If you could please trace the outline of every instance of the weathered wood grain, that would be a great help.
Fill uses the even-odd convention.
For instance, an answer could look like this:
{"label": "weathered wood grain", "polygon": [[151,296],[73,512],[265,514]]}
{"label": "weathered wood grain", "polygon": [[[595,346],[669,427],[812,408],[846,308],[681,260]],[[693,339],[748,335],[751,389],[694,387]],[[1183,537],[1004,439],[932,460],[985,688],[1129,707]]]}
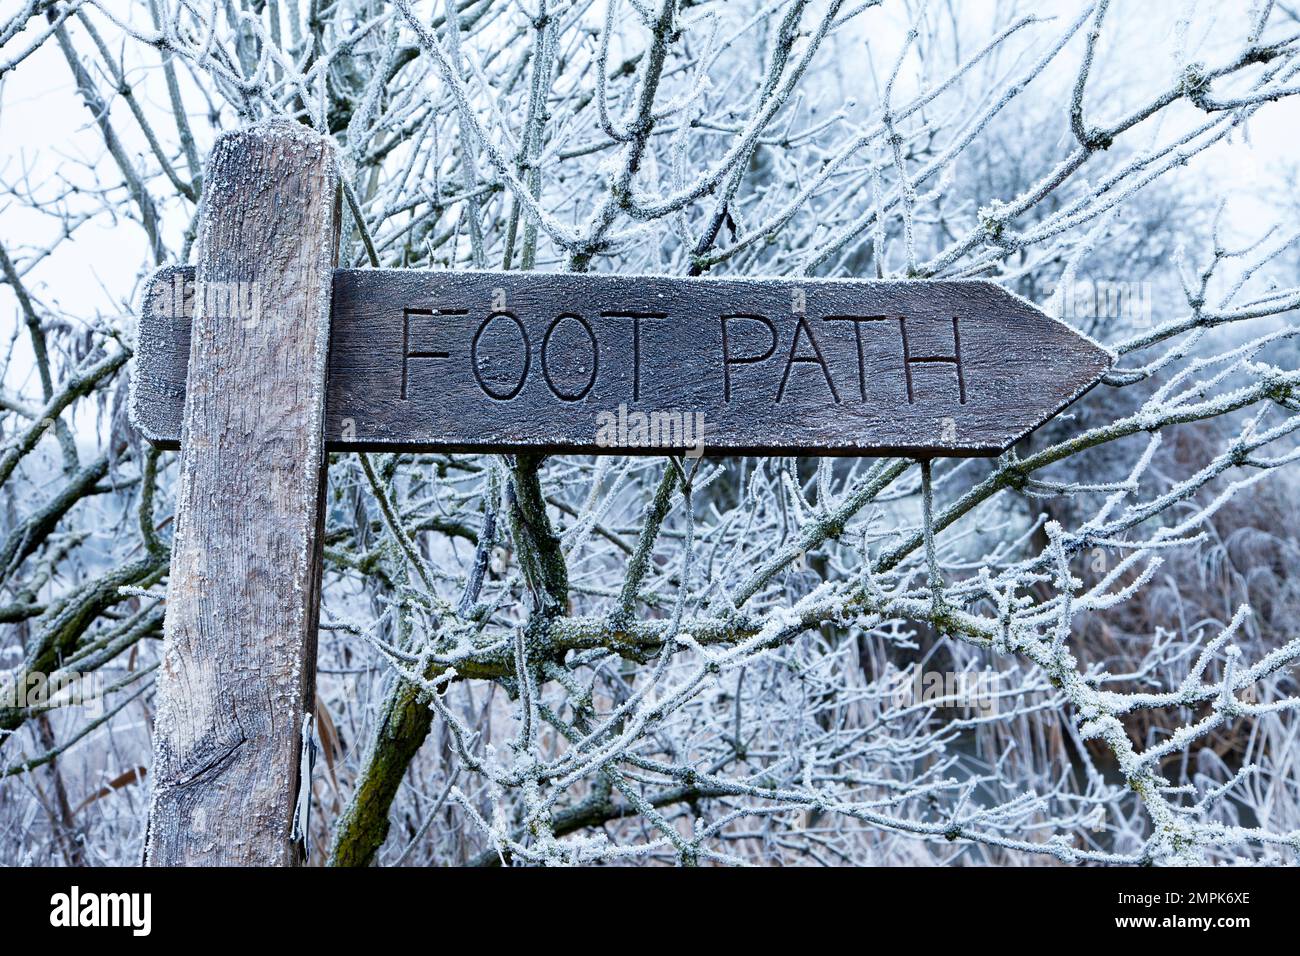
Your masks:
{"label": "weathered wood grain", "polygon": [[[397,270],[335,271],[326,436],[330,450],[429,449],[649,453],[698,445],[693,428],[702,419],[708,453],[862,455],[988,455],[1000,452],[1091,387],[1113,361],[1104,349],[989,281],[877,282],[850,280],[752,280]],[[185,386],[188,272],[174,269],[160,272],[147,293],[140,341],[150,343],[137,365],[135,419],[147,437],[164,445],[175,445]]]}
{"label": "weathered wood grain", "polygon": [[[330,143],[298,125],[279,124],[226,134],[218,140],[208,160],[199,225],[197,281],[201,302],[183,339],[141,341],[141,364],[188,355],[188,389],[175,393],[181,460],[154,745],[155,755],[146,862],[155,865],[196,864],[283,865],[297,862],[291,834],[303,717],[312,707],[324,480],[323,424],[332,271],[337,240],[336,174]],[[136,381],[136,404],[156,401],[146,382]]]}

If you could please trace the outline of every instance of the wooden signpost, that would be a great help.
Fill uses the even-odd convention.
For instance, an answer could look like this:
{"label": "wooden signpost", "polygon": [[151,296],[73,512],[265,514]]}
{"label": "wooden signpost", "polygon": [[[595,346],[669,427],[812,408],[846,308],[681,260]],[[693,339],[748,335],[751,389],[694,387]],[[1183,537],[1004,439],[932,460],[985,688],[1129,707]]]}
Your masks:
{"label": "wooden signpost", "polygon": [[[997,454],[1091,387],[1110,364],[1108,353],[1026,302],[985,281],[899,282],[697,279],[576,274],[475,273],[377,269],[335,271],[325,427],[329,450],[449,449],[488,452],[523,451],[661,453],[670,445],[601,438],[601,415],[702,415],[707,451],[721,454],[772,454],[960,456]],[[135,388],[137,425],[155,443],[174,448],[181,438],[193,309],[194,269],[174,268],[160,271],[146,297]]]}
{"label": "wooden signpost", "polygon": [[146,289],[132,388],[132,421],[150,442],[182,450],[155,743],[154,791],[146,853],[148,863],[293,863],[298,857],[291,837],[303,718],[312,708],[326,450],[530,451],[621,454],[906,455],[923,458],[998,454],[1093,386],[1113,362],[1109,352],[989,281],[910,282],[798,279],[732,279],[333,269],[338,227],[337,187],[330,144],[301,127],[279,124],[224,135],[209,158],[199,229],[198,266],[162,269]]}

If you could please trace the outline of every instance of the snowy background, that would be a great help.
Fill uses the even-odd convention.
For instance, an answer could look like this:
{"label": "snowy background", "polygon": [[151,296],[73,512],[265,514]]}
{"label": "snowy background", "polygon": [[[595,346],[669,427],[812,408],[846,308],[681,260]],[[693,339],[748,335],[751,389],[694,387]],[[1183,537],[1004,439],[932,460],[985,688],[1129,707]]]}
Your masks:
{"label": "snowy background", "polygon": [[1295,132],[1300,120],[1300,8],[1269,2],[804,2],[800,0],[549,0],[0,2],[0,675],[21,689],[36,675],[77,675],[78,702],[0,698],[0,863],[95,865],[138,860],[147,816],[155,669],[160,655],[176,456],[142,447],[124,415],[140,288],[157,266],[192,261],[203,158],[220,131],[282,115],[332,137],[350,196],[341,260],[350,265],[683,274],[993,279],[1116,350],[1117,369],[1078,405],[995,461],[936,461],[928,495],[915,461],[875,460],[629,458],[338,455],[331,464],[310,863],[1015,864],[1294,861],[1300,842],[1297,734],[1296,431],[1300,426]]}

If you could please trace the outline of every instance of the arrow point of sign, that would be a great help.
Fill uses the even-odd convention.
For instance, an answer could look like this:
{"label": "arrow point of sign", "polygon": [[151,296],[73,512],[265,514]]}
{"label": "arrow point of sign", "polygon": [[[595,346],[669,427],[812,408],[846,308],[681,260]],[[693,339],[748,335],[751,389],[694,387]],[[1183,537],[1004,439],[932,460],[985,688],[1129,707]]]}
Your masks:
{"label": "arrow point of sign", "polygon": [[999,450],[1004,451],[1056,416],[1099,383],[1117,360],[1115,353],[1085,333],[1043,311],[1039,306],[991,280],[974,280],[987,288],[990,301],[1000,303],[1014,323],[1011,330],[1019,334],[1008,337],[1004,344],[1009,355],[1032,354],[1032,380],[1026,382],[1018,401],[1020,409],[1006,408],[1008,430]]}

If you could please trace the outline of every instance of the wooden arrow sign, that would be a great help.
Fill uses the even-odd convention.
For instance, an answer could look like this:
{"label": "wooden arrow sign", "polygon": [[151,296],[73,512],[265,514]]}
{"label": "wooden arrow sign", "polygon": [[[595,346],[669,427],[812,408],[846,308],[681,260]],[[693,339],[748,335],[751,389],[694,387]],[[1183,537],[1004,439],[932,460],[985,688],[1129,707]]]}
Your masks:
{"label": "wooden arrow sign", "polygon": [[183,446],[179,466],[145,859],[152,864],[291,864],[303,859],[311,780],[309,750],[328,449],[665,453],[989,455],[1004,449],[1095,384],[1113,361],[1108,352],[991,283],[695,279],[585,275],[333,270],[339,227],[339,190],[333,143],[296,123],[274,123],[224,133],[209,156],[198,223],[198,268],[163,269],[147,288],[132,379],[131,416],[143,435],[162,446]]}
{"label": "wooden arrow sign", "polygon": [[[631,454],[693,449],[725,454],[771,454],[960,456],[997,454],[1091,388],[1109,367],[1113,357],[1100,346],[991,282],[732,279],[392,270],[336,270],[334,282],[324,438],[330,450],[544,451]],[[159,271],[145,295],[131,410],[136,426],[153,442],[175,448],[180,438],[195,291],[192,267]],[[209,313],[254,327],[277,306],[253,284],[233,281],[198,290]]]}

